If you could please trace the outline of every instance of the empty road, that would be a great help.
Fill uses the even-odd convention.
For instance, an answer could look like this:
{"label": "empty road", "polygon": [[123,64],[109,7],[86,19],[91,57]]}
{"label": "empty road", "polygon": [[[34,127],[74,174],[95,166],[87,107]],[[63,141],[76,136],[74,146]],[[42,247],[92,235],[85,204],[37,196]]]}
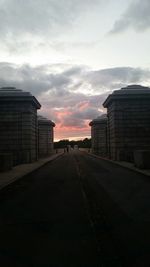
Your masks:
{"label": "empty road", "polygon": [[83,152],[77,151],[72,151],[55,160],[8,186],[0,191],[0,261],[2,267],[40,267],[99,267],[114,266],[141,267],[150,266],[150,188],[150,182],[148,178],[142,175],[118,166],[109,162],[95,158]]}

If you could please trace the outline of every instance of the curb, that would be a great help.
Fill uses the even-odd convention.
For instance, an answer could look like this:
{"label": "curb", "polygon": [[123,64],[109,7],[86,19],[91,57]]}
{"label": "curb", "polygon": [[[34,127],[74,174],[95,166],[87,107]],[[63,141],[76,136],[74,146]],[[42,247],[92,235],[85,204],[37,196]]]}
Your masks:
{"label": "curb", "polygon": [[[22,166],[18,165],[17,167],[32,167],[28,169],[29,170],[23,171],[19,174],[15,174],[14,172],[11,177],[11,172],[10,175],[10,180],[8,177],[8,181],[4,182],[1,186],[0,184],[0,190],[6,187],[16,181],[22,178],[30,173],[31,173],[42,167],[48,163],[53,161],[57,159],[63,155],[64,153],[65,152],[61,152],[63,153],[55,154],[54,155],[50,157],[52,158],[49,157],[49,159],[43,159],[43,162],[39,163],[39,164],[40,165],[36,165],[37,163],[38,164],[38,162],[38,161],[33,163],[35,166],[28,164],[29,165],[25,164],[21,165]],[[5,175],[7,180],[7,174],[8,176],[9,172],[4,172],[0,174],[4,175],[3,176],[3,178],[1,179],[5,180]],[[11,170],[14,170],[15,172],[15,167]]]}
{"label": "curb", "polygon": [[99,159],[109,162],[113,164],[115,164],[119,166],[130,170],[146,176],[149,177],[150,177],[150,170],[146,171],[147,170],[141,170],[133,166],[132,168],[132,166],[124,165],[123,163],[115,161],[105,158],[101,157],[91,153],[84,151],[82,152],[84,152],[88,154],[88,155],[96,158]]}

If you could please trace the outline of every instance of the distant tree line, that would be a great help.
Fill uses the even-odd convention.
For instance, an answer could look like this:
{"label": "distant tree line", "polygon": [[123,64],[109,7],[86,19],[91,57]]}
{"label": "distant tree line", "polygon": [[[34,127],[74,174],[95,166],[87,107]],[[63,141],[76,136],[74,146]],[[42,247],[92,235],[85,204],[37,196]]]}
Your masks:
{"label": "distant tree line", "polygon": [[82,140],[76,140],[78,141],[73,140],[69,141],[68,139],[64,139],[57,142],[54,142],[54,148],[56,149],[60,148],[64,148],[68,146],[66,145],[70,145],[72,148],[76,145],[78,145],[79,148],[90,148],[91,146],[91,137],[90,139],[86,138]]}

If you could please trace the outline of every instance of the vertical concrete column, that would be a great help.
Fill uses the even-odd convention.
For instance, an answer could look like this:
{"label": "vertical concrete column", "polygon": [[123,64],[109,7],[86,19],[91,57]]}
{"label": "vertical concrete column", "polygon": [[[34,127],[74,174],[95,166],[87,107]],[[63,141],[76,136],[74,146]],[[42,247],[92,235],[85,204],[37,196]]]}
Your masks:
{"label": "vertical concrete column", "polygon": [[110,157],[115,160],[123,160],[133,162],[133,155],[135,150],[144,150],[150,149],[150,88],[138,85],[131,85],[126,87],[119,90],[114,91],[111,95],[109,95],[103,104],[104,107],[107,108],[108,122],[108,126],[110,145]]}
{"label": "vertical concrete column", "polygon": [[98,154],[105,157],[107,156],[107,115],[105,114],[103,115],[102,115],[90,122],[91,129],[92,147],[92,152],[96,154]]}
{"label": "vertical concrete column", "polygon": [[24,163],[32,162],[37,159],[37,109],[40,109],[41,106],[37,99],[28,92],[25,92],[19,89],[12,87],[6,87],[0,89],[0,153],[11,153],[13,160],[13,165]]}
{"label": "vertical concrete column", "polygon": [[50,155],[52,152],[53,154],[53,147],[54,131],[53,129],[55,126],[54,122],[45,118],[41,116],[38,116],[38,149],[39,157],[44,157]]}

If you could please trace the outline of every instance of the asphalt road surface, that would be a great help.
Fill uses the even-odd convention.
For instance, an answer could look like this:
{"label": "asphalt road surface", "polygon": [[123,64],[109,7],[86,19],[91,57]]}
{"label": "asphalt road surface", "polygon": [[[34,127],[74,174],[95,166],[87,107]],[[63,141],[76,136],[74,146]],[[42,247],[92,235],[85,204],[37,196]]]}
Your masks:
{"label": "asphalt road surface", "polygon": [[0,266],[3,267],[56,267],[101,267],[114,266],[141,267],[150,266],[150,182],[148,178],[142,175],[118,166],[109,162],[95,158],[83,152],[73,151],[70,153],[65,153],[62,157],[51,162],[0,191]]}

